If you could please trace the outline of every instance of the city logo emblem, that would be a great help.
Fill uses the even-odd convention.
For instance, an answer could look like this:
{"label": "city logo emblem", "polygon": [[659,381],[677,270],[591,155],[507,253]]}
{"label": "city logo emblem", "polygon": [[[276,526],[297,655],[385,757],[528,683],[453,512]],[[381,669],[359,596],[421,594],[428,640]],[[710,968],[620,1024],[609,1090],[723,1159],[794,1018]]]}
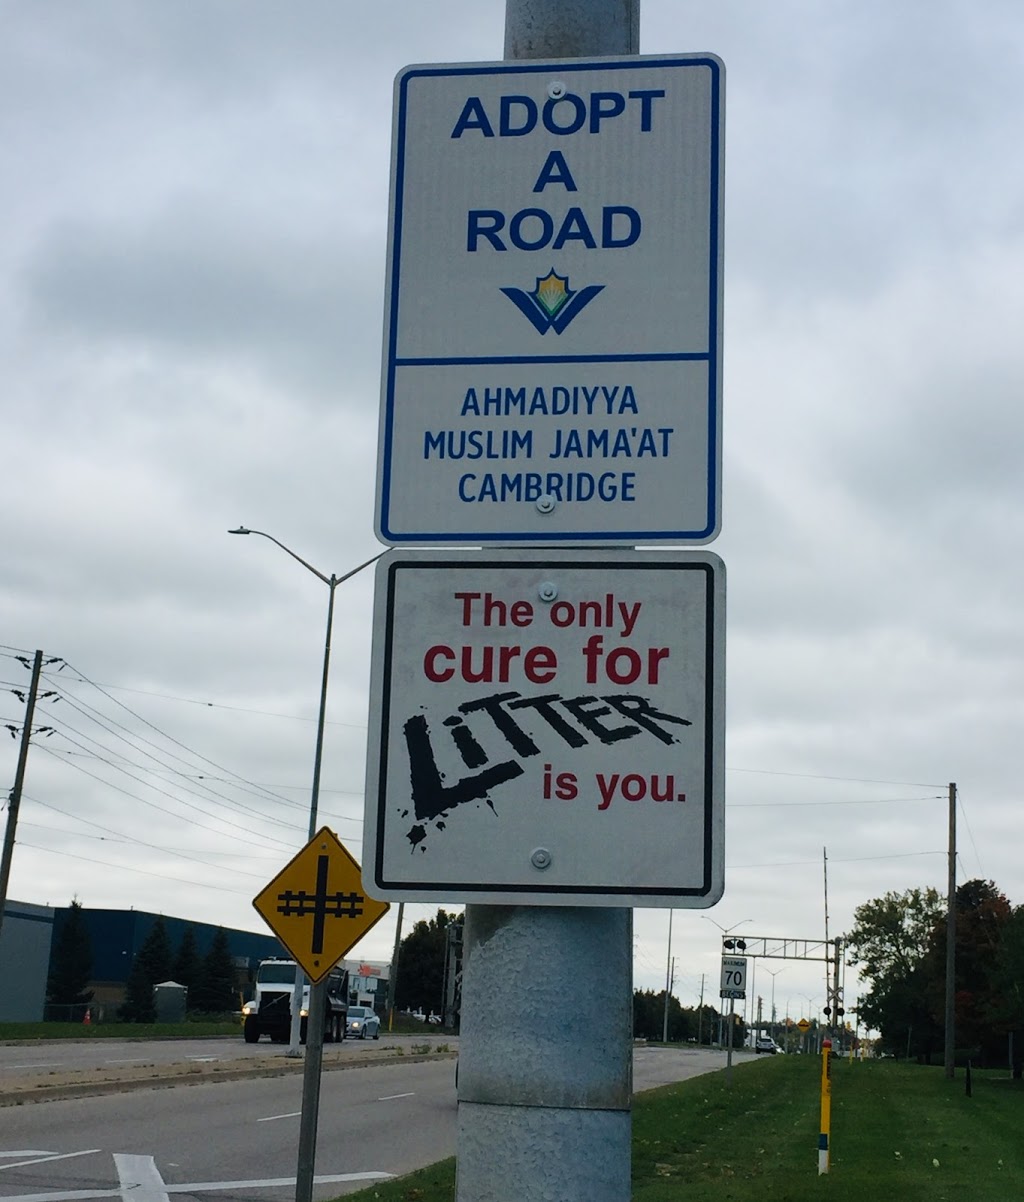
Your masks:
{"label": "city logo emblem", "polygon": [[507,287],[500,289],[517,307],[542,336],[551,328],[559,336],[590,301],[594,299],[603,289],[604,285],[591,285],[576,292],[570,291],[568,277],[558,276],[553,267],[545,278],[537,277],[534,291],[530,294],[521,289]]}

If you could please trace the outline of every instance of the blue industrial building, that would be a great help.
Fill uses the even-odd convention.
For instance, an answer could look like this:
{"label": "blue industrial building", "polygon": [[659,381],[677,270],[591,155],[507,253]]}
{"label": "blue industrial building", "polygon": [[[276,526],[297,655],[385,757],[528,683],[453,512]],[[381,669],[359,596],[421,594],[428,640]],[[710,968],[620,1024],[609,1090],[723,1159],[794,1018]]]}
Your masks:
{"label": "blue industrial building", "polygon": [[[58,937],[70,911],[68,907],[51,908],[8,900],[0,933],[0,972],[4,980],[4,989],[0,991],[0,1021],[42,1021],[45,1010],[46,983]],[[186,928],[192,928],[200,958],[209,950],[217,925],[135,910],[81,909],[89,935],[93,955],[92,1004],[96,1021],[105,1015],[111,1020],[122,999],[133,959],[145,941],[158,917],[162,917],[173,952],[179,947]],[[259,959],[287,954],[274,935],[224,928],[235,964],[240,994],[245,992]]]}

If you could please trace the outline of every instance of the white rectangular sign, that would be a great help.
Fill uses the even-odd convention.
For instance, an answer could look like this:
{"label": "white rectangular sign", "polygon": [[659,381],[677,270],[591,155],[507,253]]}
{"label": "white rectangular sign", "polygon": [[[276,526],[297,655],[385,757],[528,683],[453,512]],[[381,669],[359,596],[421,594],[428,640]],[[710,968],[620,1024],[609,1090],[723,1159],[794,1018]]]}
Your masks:
{"label": "white rectangular sign", "polygon": [[723,956],[721,967],[721,977],[720,998],[727,999],[744,1000],[746,996],[745,991],[747,972],[747,959],[743,957]]}
{"label": "white rectangular sign", "polygon": [[560,551],[556,562],[538,550],[392,551],[377,564],[363,863],[365,889],[384,899],[583,905],[706,907],[717,902],[723,890],[724,656],[724,565],[711,552]]}
{"label": "white rectangular sign", "polygon": [[376,523],[381,540],[390,544],[707,543],[720,525],[722,210],[724,67],[713,55],[408,67],[396,80]]}

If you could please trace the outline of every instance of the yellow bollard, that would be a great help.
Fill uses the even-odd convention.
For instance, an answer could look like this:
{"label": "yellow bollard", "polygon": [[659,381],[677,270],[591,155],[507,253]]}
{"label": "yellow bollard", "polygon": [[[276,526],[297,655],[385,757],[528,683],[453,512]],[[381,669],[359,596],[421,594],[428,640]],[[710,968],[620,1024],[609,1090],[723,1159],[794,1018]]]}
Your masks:
{"label": "yellow bollard", "polygon": [[822,1044],[821,1108],[818,1161],[818,1175],[828,1173],[830,1152],[831,1082],[831,1040],[825,1038]]}

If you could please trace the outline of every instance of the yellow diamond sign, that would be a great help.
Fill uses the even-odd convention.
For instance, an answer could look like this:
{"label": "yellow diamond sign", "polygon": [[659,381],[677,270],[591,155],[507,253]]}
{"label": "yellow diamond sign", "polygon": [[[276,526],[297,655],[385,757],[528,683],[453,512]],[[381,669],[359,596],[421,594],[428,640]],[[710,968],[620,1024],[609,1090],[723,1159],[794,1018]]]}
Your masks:
{"label": "yellow diamond sign", "polygon": [[801,1018],[797,1025],[801,1032],[805,1032],[810,1029],[811,1023],[805,1018]]}
{"label": "yellow diamond sign", "polygon": [[341,958],[377,923],[390,908],[387,903],[367,897],[363,891],[360,866],[330,829],[325,826],[253,900],[253,905],[313,983],[320,981]]}

